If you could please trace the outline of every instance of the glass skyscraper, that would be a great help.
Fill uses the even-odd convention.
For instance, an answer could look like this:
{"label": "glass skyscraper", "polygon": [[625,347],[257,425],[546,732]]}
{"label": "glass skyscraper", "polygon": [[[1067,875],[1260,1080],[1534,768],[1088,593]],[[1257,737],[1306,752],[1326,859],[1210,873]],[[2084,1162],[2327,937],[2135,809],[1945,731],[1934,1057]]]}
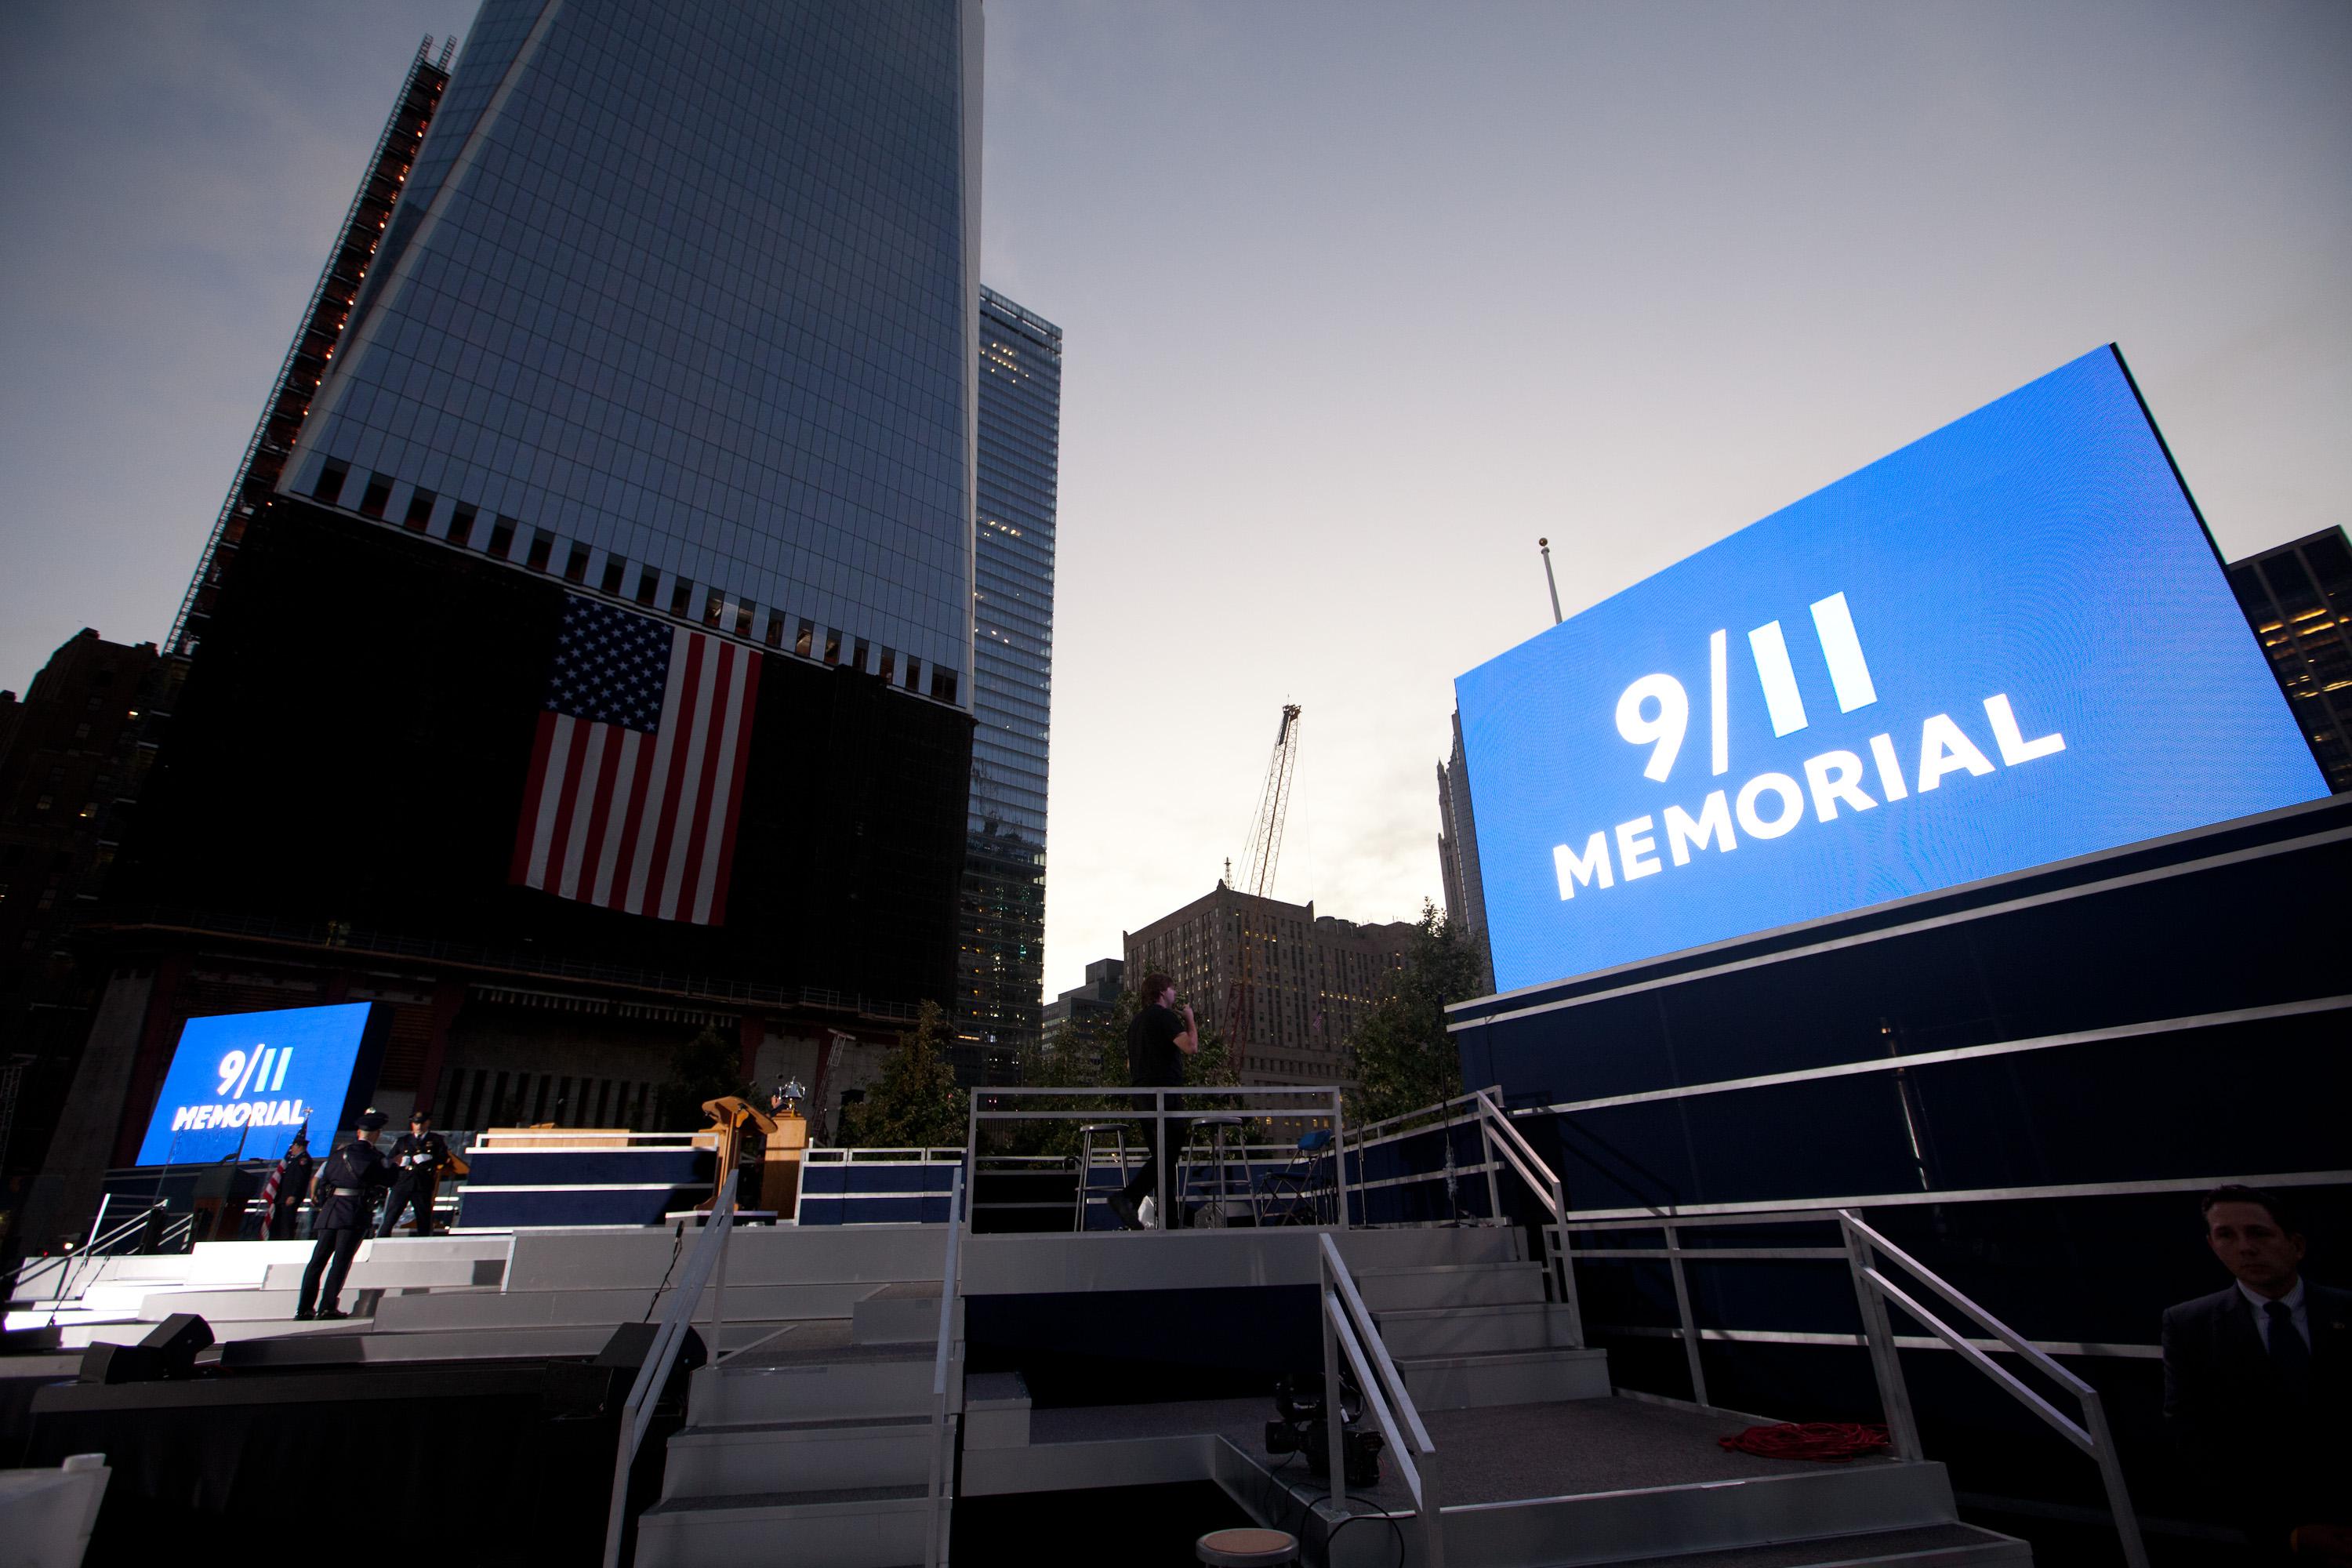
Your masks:
{"label": "glass skyscraper", "polygon": [[110,879],[100,995],[75,1081],[63,1213],[88,1215],[102,1169],[129,1163],[185,1016],[361,998],[392,1010],[375,1100],[480,1120],[644,1116],[684,1043],[707,1029],[737,1048],[743,1079],[801,1078],[827,1119],[925,1002],[954,1005],[973,767],[973,518],[979,416],[980,0],[485,0],[455,68],[412,62],[165,653],[184,678],[147,724],[155,757]]}
{"label": "glass skyscraper", "polygon": [[416,160],[284,482],[289,492],[553,573],[653,609],[826,663],[854,663],[925,695],[968,707],[979,81],[978,0],[898,0],[893,4],[648,5],[622,0],[487,0]]}
{"label": "glass skyscraper", "polygon": [[1027,309],[983,287],[980,312],[978,496],[974,616],[975,727],[963,892],[957,1021],[964,1074],[1001,1082],[1020,1050],[1037,1042],[1041,1024],[1046,812],[1062,331]]}

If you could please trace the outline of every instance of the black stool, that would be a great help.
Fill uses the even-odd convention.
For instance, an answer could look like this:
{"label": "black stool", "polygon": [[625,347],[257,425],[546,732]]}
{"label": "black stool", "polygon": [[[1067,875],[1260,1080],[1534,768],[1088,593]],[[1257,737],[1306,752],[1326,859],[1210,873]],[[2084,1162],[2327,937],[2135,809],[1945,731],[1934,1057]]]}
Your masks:
{"label": "black stool", "polygon": [[[1195,1166],[1211,1165],[1216,1171],[1216,1195],[1204,1201],[1199,1214],[1191,1223],[1222,1227],[1234,1222],[1230,1204],[1236,1195],[1248,1206],[1254,1195],[1251,1189],[1243,1118],[1228,1114],[1200,1117],[1192,1122],[1182,1157],[1178,1167],[1174,1183],[1179,1203],[1189,1194],[1189,1174]],[[1238,1151],[1243,1185],[1237,1194],[1232,1187],[1230,1176],[1233,1152]],[[1208,1137],[1207,1161],[1194,1158],[1204,1133]]]}
{"label": "black stool", "polygon": [[1073,1229],[1079,1232],[1086,1230],[1086,1213],[1090,1195],[1095,1139],[1099,1135],[1108,1138],[1116,1153],[1122,1190],[1129,1177],[1127,1147],[1125,1140],[1128,1125],[1122,1122],[1085,1123],[1080,1127],[1081,1149],[1078,1158],[1078,1177]]}

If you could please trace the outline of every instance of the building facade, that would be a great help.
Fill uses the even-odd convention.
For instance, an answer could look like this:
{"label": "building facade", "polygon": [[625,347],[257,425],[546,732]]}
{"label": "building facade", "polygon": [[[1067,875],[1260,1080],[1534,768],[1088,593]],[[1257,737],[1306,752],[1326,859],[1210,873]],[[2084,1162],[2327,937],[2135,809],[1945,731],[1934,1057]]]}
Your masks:
{"label": "building facade", "polygon": [[1100,1025],[1115,1013],[1124,983],[1125,965],[1122,959],[1108,958],[1087,963],[1084,985],[1063,992],[1055,999],[1044,1005],[1040,1042],[1050,1050],[1065,1035]]}
{"label": "building facade", "polygon": [[107,974],[57,1143],[87,1152],[58,1178],[58,1226],[89,1215],[100,1165],[126,1163],[184,1017],[247,1005],[378,999],[398,1010],[376,1097],[388,1111],[432,1104],[445,1121],[635,1117],[681,1045],[706,1027],[740,1041],[745,1077],[800,1076],[827,1111],[858,1050],[883,1047],[925,1000],[951,1000],[971,766],[980,55],[978,0],[737,8],[488,0],[453,70],[421,54],[407,72],[172,638],[185,679],[151,730],[157,758],[98,933]]}
{"label": "building facade", "polygon": [[1478,860],[1477,837],[1459,712],[1452,718],[1453,742],[1449,758],[1436,768],[1440,822],[1438,847],[1446,913],[1449,922],[1473,940],[1480,956],[1481,984],[1486,992],[1493,991],[1492,969],[1487,948],[1483,880]]}
{"label": "building facade", "polygon": [[1403,967],[1416,928],[1409,922],[1361,924],[1315,913],[1314,904],[1297,905],[1244,893],[1220,881],[1213,892],[1124,937],[1125,973],[1137,978],[1159,971],[1173,978],[1181,1003],[1192,1004],[1202,1026],[1223,1034],[1242,1083],[1339,1083],[1347,1079],[1346,1044],[1363,1015],[1384,996],[1394,974]]}
{"label": "building facade", "polygon": [[1012,300],[983,287],[980,305],[979,439],[973,618],[975,728],[963,880],[956,1019],[960,1074],[971,1081],[1005,1081],[1020,1052],[1039,1043],[1046,861],[1045,847],[1062,330]]}
{"label": "building facade", "polygon": [[152,752],[141,744],[142,713],[156,700],[163,664],[154,643],[122,646],[86,627],[58,648],[18,700],[14,691],[0,691],[0,1210],[13,1219],[44,1160],[87,1026],[94,982],[76,959],[76,932],[97,903]]}
{"label": "building facade", "polygon": [[2341,528],[2310,535],[2229,564],[2231,584],[2332,792],[2352,791],[2352,544]]}

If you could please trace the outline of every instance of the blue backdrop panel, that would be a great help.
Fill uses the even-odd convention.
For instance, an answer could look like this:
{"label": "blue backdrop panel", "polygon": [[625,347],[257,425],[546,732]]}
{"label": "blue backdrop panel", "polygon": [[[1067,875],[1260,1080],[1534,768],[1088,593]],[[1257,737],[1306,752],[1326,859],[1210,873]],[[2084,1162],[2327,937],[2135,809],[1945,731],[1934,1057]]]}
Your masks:
{"label": "blue backdrop panel", "polygon": [[803,1165],[798,1215],[802,1225],[944,1223],[949,1215],[949,1200],[958,1166],[951,1163],[880,1162],[812,1162]]}
{"label": "blue backdrop panel", "polygon": [[577,1226],[661,1226],[667,1214],[691,1208],[709,1195],[709,1184],[651,1188],[585,1186],[541,1190],[467,1187],[461,1197],[457,1221],[459,1226],[476,1228],[520,1228]]}

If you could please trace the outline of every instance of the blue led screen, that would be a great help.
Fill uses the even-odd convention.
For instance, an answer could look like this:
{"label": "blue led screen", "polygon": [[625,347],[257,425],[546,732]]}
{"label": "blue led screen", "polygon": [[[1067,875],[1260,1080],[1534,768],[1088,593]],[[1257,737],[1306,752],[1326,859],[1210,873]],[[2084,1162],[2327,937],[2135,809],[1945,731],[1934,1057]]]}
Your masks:
{"label": "blue led screen", "polygon": [[1750,526],[1460,677],[1457,685],[1496,982],[1502,991],[1549,982],[2323,797],[2328,792],[2116,353],[2104,347]]}
{"label": "blue led screen", "polygon": [[295,1133],[307,1121],[314,1152],[323,1153],[343,1128],[372,1005],[356,1003],[190,1018],[183,1030],[138,1156],[140,1165],[205,1163],[231,1156],[276,1159]]}

